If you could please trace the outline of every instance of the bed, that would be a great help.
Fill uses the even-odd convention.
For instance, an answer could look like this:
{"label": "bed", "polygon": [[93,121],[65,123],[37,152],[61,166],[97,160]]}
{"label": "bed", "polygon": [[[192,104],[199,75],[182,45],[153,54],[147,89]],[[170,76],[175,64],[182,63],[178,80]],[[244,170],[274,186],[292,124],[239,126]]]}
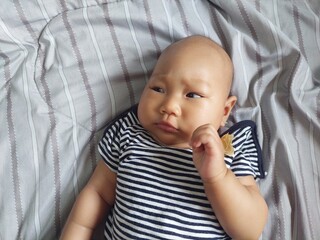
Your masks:
{"label": "bed", "polygon": [[234,62],[235,73],[232,93],[238,96],[238,101],[228,124],[246,119],[255,121],[263,153],[266,178],[258,182],[260,189],[269,207],[268,221],[260,239],[309,239],[320,239],[320,22],[320,2],[316,0],[269,1],[213,0],[49,0],[2,0],[0,11],[0,223],[0,240],[23,239],[58,239],[59,235],[77,195],[88,179],[100,157],[96,148],[106,124],[118,114],[136,103],[161,51],[171,43],[186,36],[198,34],[212,38],[225,48]]}

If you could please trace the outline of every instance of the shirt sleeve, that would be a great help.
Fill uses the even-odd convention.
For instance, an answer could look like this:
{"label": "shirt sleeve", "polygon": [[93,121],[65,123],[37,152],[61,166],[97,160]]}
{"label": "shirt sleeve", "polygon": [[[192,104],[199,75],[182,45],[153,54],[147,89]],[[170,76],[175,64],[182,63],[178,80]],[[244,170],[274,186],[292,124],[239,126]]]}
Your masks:
{"label": "shirt sleeve", "polygon": [[101,156],[104,161],[111,171],[117,173],[118,171],[119,160],[121,152],[119,141],[120,141],[119,131],[120,127],[119,120],[116,121],[111,123],[106,129],[103,136],[98,145],[98,149]]}
{"label": "shirt sleeve", "polygon": [[106,164],[113,172],[118,173],[118,167],[120,163],[121,156],[125,145],[122,138],[124,130],[136,122],[129,119],[136,119],[132,116],[137,116],[137,105],[134,105],[122,113],[112,121],[108,124],[104,132],[103,136],[98,145],[98,149],[100,154],[102,158]]}
{"label": "shirt sleeve", "polygon": [[254,122],[250,121],[243,121],[236,124],[224,133],[221,135],[228,134],[233,136],[232,144],[234,149],[234,156],[225,156],[225,161],[227,165],[234,173],[237,177],[246,176],[252,176],[256,179],[265,177],[263,166],[262,153],[260,145],[257,137],[256,130],[256,126]]}

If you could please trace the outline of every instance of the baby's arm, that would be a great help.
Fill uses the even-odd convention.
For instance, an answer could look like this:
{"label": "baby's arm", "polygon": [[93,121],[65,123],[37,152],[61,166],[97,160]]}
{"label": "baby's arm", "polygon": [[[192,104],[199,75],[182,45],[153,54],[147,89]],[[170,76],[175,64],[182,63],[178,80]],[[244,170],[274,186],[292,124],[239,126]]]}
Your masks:
{"label": "baby's arm", "polygon": [[266,222],[268,211],[265,201],[260,194],[259,190],[253,177],[251,176],[237,178],[232,171],[227,168],[224,161],[224,149],[220,138],[216,130],[210,125],[205,125],[198,128],[194,133],[190,144],[193,149],[193,157],[194,163],[201,177],[204,184],[206,194],[217,217],[221,225],[231,238],[236,239],[258,239],[262,232]]}
{"label": "baby's arm", "polygon": [[63,231],[61,238],[61,240],[74,239],[91,239],[93,232],[95,228],[103,218],[114,202],[115,195],[116,179],[116,174],[109,169],[101,159],[98,164],[94,172],[89,181],[77,198]]}

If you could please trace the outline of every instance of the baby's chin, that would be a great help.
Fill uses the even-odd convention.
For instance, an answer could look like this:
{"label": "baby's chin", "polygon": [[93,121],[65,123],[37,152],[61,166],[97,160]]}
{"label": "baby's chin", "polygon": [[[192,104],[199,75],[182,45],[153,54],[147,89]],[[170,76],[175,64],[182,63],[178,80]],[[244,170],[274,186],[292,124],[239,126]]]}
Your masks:
{"label": "baby's chin", "polygon": [[191,145],[190,147],[189,143],[176,143],[178,144],[168,145],[168,146],[172,148],[189,149],[191,149]]}
{"label": "baby's chin", "polygon": [[184,142],[184,141],[179,142],[177,141],[171,141],[160,139],[153,135],[154,140],[160,145],[163,146],[172,148],[187,149],[191,149],[191,146],[190,146],[188,141]]}

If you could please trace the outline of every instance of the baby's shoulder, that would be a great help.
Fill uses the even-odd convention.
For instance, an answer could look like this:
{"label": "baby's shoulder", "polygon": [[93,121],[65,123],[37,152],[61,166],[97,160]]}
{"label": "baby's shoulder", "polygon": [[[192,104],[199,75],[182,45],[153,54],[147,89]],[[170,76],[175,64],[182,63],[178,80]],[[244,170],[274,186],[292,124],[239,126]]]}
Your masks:
{"label": "baby's shoulder", "polygon": [[227,164],[231,167],[233,171],[237,173],[236,175],[249,175],[251,171],[254,177],[262,178],[266,177],[263,168],[262,150],[258,139],[257,132],[257,128],[255,122],[249,120],[245,120],[240,122],[236,123],[231,127],[223,132],[220,136],[222,140],[225,150],[225,160]]}
{"label": "baby's shoulder", "polygon": [[137,105],[134,105],[123,112],[109,122],[108,123],[105,128],[105,134],[110,131],[115,132],[121,132],[121,130],[130,128],[130,127],[139,125],[139,121],[137,115]]}

